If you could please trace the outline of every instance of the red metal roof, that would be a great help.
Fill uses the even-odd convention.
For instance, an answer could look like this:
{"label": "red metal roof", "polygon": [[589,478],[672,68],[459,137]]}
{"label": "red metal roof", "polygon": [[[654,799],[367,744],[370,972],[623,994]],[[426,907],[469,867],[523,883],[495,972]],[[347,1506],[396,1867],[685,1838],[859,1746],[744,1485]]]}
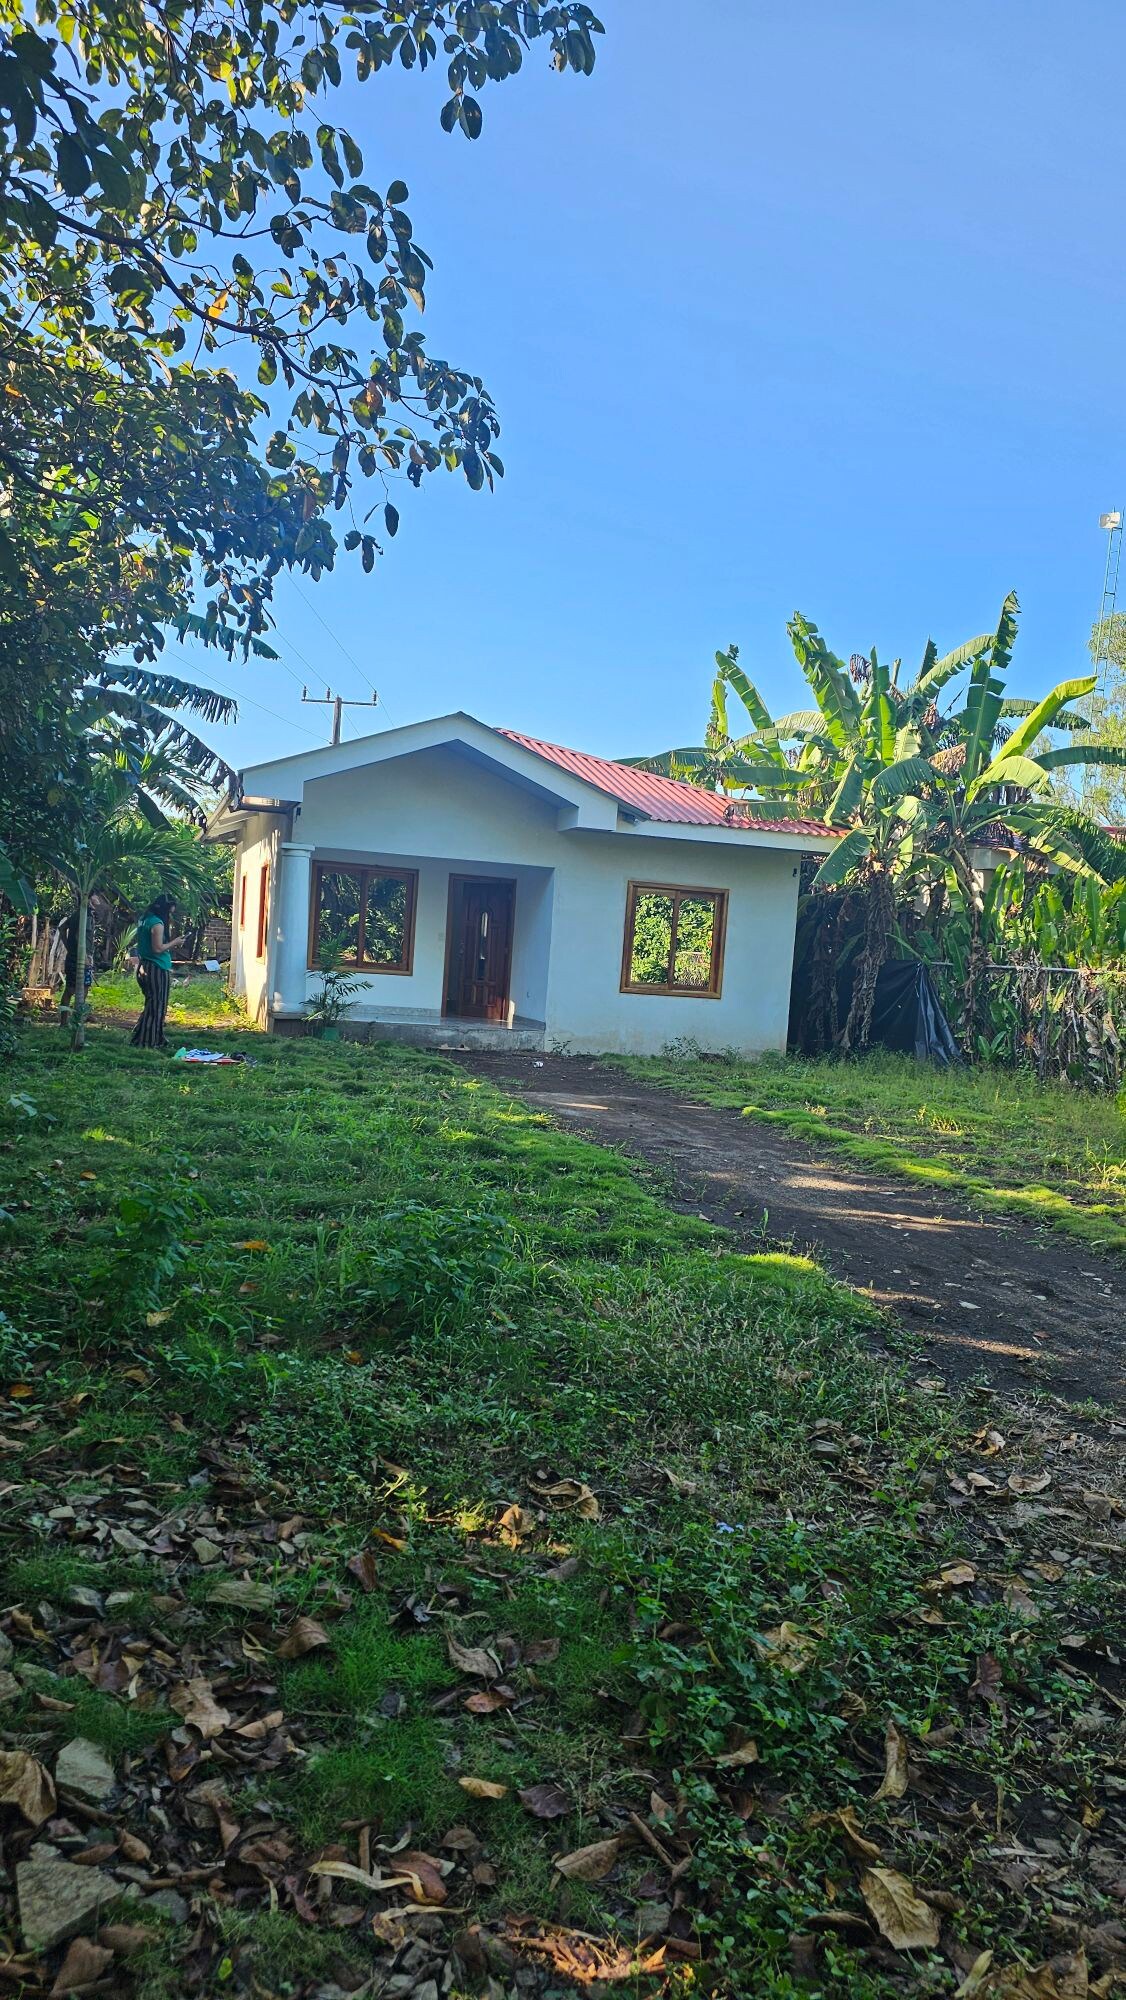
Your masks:
{"label": "red metal roof", "polygon": [[719,827],[819,837],[836,837],[836,829],[811,819],[795,818],[764,820],[740,814],[737,800],[728,801],[721,795],[684,782],[503,729],[496,732],[613,797],[626,808],[658,822]]}

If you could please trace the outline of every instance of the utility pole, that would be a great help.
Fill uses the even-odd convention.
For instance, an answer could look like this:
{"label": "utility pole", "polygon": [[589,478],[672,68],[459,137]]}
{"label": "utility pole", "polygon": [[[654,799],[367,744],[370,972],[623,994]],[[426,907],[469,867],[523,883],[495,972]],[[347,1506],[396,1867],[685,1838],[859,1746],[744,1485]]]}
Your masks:
{"label": "utility pole", "polygon": [[366,699],[347,699],[335,694],[327,687],[325,697],[309,697],[306,686],[302,689],[302,700],[304,704],[319,705],[329,705],[333,710],[330,744],[334,746],[340,744],[341,736],[342,713],[345,706],[370,706],[374,708],[378,702],[378,695],[374,691],[370,701]]}
{"label": "utility pole", "polygon": [[1099,524],[1107,535],[1107,551],[1099,618],[1096,627],[1095,669],[1099,676],[1098,695],[1106,696],[1109,673],[1109,652],[1114,636],[1114,620],[1116,615],[1118,580],[1122,546],[1123,522],[1122,509],[1101,514]]}

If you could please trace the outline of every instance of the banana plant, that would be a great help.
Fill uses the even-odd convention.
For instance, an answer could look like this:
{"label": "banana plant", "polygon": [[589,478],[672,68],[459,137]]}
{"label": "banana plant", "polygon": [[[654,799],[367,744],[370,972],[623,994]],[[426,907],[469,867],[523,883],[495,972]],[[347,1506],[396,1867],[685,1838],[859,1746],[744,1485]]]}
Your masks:
{"label": "banana plant", "polygon": [[[717,670],[712,686],[710,709],[702,744],[675,748],[650,756],[626,756],[619,761],[656,774],[684,780],[711,791],[745,793],[748,789],[780,796],[798,796],[804,783],[784,752],[781,735],[756,687],[738,664],[738,647],[734,645],[715,655]],[[731,733],[728,696],[730,691],[741,704],[753,728],[737,737]],[[740,813],[755,801],[740,798]]]}

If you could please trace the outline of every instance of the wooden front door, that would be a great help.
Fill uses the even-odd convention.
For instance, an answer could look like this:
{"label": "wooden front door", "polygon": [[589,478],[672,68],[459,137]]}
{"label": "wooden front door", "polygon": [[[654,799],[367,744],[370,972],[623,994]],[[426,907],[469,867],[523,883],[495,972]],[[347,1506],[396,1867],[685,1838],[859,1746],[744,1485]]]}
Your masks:
{"label": "wooden front door", "polygon": [[470,1019],[502,1021],[507,1018],[511,964],[515,882],[506,879],[451,877],[450,889],[445,1010],[448,1015]]}

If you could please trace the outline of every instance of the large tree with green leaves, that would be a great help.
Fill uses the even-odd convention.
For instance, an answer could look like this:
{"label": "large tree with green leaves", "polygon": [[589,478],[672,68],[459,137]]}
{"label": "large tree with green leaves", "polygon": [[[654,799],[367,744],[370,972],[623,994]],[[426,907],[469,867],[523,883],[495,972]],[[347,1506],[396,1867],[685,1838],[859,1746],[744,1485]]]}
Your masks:
{"label": "large tree with green leaves", "polygon": [[345,546],[370,570],[397,524],[400,492],[443,466],[480,490],[500,475],[497,414],[479,376],[429,354],[419,327],[431,262],[415,237],[404,181],[368,170],[356,138],[332,120],[332,97],[347,64],[361,81],[444,63],[448,87],[440,124],[475,139],[484,85],[513,77],[529,54],[582,75],[592,70],[599,24],[582,0],[365,1],[353,10],[302,0],[0,0],[0,712],[8,805],[22,768],[47,778],[61,708],[73,687],[124,649],[149,662],[195,602],[205,624],[228,638],[262,631],[275,578],[288,565],[317,578]]}

